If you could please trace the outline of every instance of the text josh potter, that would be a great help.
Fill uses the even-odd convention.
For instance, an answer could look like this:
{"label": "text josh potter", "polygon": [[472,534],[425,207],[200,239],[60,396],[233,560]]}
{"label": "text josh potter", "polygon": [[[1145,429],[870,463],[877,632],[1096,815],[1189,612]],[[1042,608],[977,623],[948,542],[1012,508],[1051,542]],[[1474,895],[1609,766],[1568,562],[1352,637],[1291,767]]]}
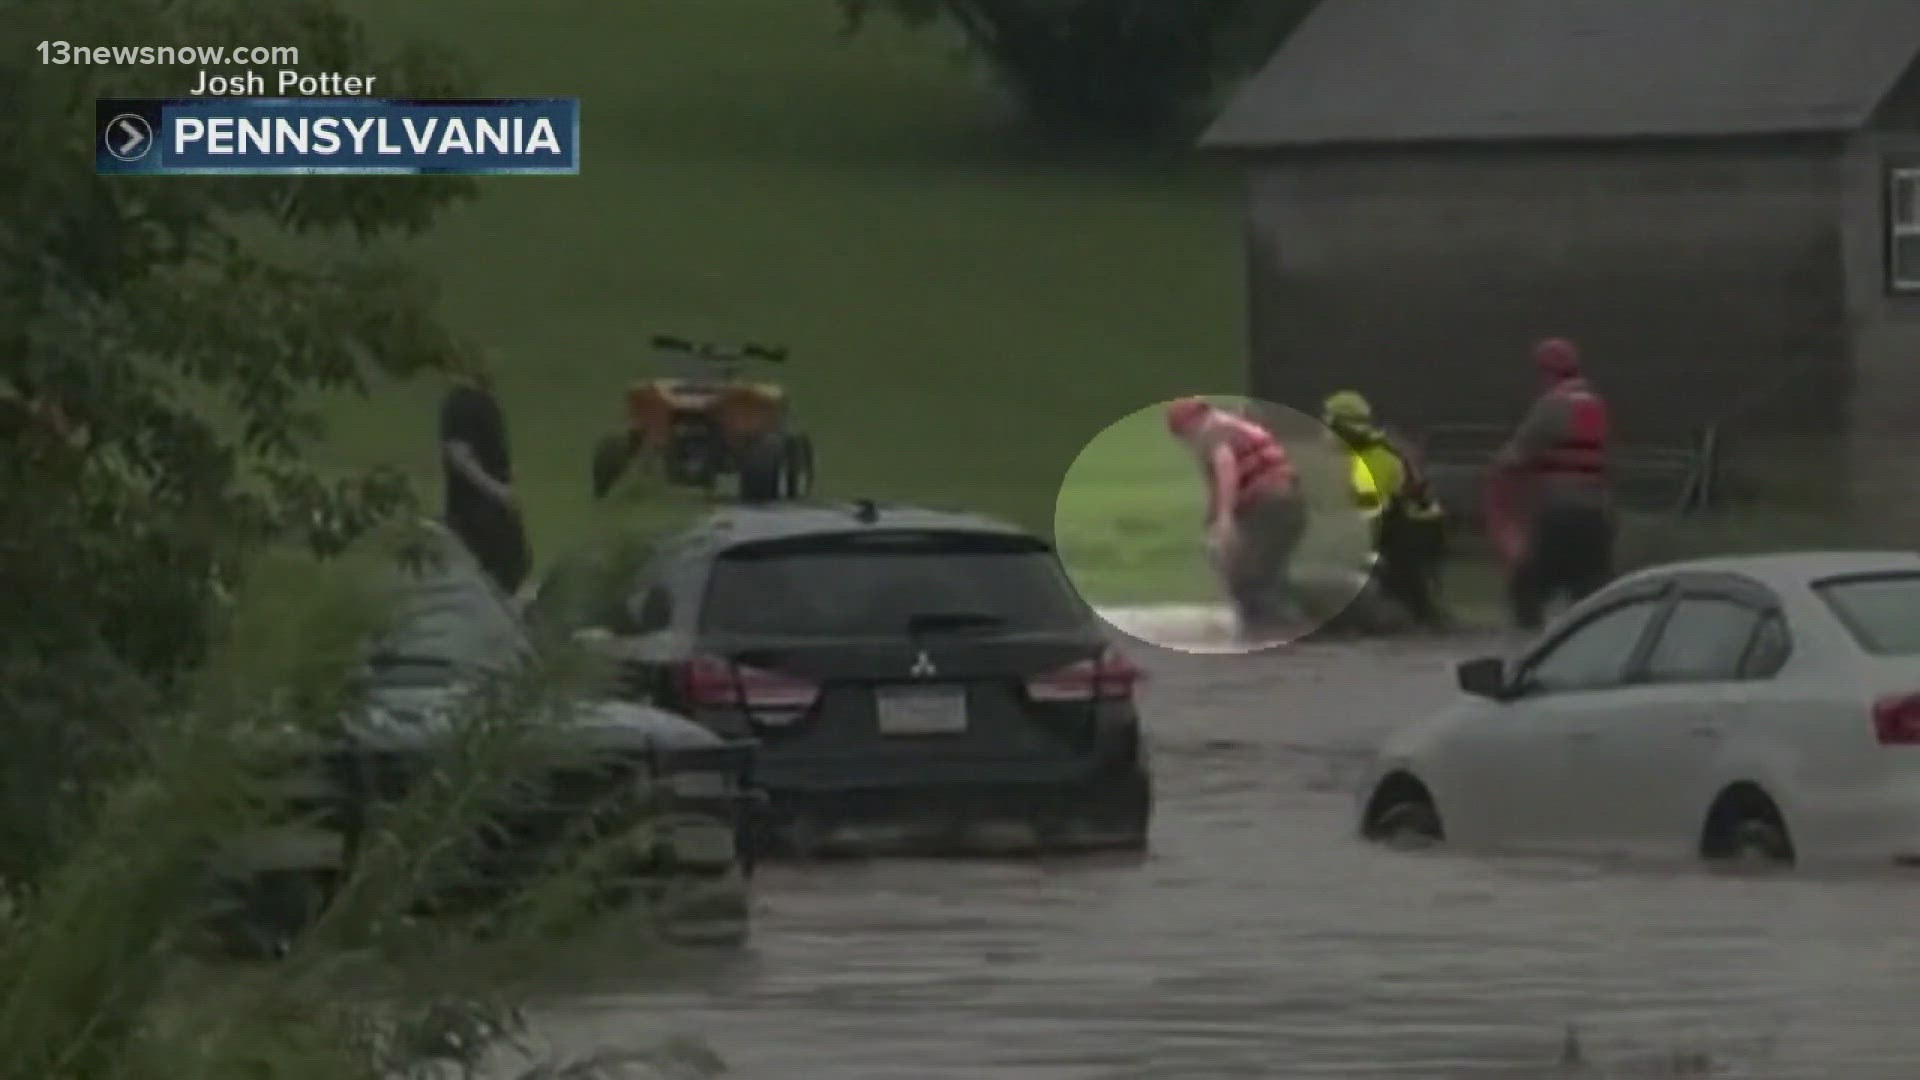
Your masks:
{"label": "text josh potter", "polygon": [[[347,96],[367,96],[372,94],[377,76],[348,76],[334,71],[309,75],[288,68],[278,71],[271,95],[280,97]],[[251,70],[230,75],[217,75],[201,69],[196,84],[188,93],[195,96],[219,96],[270,97],[268,80],[259,72]]]}

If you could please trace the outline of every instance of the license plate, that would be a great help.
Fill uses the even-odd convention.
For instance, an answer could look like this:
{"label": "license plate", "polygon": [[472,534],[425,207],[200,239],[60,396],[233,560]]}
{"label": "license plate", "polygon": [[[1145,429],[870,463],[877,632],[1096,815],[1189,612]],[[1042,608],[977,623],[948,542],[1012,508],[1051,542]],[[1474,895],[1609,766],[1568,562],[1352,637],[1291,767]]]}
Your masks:
{"label": "license plate", "polygon": [[967,729],[968,723],[966,694],[960,688],[913,688],[909,689],[881,689],[876,694],[878,727],[882,734],[897,735],[932,735],[961,733]]}

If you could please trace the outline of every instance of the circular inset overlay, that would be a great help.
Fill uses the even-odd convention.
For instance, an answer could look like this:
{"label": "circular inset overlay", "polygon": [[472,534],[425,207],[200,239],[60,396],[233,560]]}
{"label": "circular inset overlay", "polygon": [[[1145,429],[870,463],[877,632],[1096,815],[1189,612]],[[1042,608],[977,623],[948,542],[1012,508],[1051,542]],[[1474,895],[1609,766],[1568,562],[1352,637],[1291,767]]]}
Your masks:
{"label": "circular inset overlay", "polygon": [[[1367,497],[1378,467],[1318,418],[1281,405],[1225,394],[1155,404],[1115,421],[1088,442],[1066,475],[1055,503],[1055,541],[1065,570],[1085,600],[1116,630],[1149,644],[1192,653],[1248,653],[1280,646],[1337,623],[1364,616],[1370,606],[1384,603],[1374,582],[1373,527]],[[1208,459],[1218,447],[1237,459],[1242,486],[1225,515],[1210,514]],[[1278,471],[1263,463],[1262,442],[1278,443],[1287,464]]]}

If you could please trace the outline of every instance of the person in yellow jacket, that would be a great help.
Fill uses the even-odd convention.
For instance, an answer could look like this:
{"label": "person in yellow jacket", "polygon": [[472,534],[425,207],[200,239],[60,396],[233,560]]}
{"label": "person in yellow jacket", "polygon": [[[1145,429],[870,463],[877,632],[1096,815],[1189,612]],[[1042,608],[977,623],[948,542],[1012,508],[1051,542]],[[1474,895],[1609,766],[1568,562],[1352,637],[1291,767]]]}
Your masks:
{"label": "person in yellow jacket", "polygon": [[1347,456],[1350,488],[1356,507],[1371,525],[1376,557],[1375,576],[1383,596],[1400,604],[1420,624],[1436,628],[1449,622],[1437,599],[1440,564],[1444,556],[1444,510],[1429,491],[1416,459],[1396,438],[1376,424],[1370,403],[1356,391],[1344,390],[1330,396],[1323,404],[1322,419]]}

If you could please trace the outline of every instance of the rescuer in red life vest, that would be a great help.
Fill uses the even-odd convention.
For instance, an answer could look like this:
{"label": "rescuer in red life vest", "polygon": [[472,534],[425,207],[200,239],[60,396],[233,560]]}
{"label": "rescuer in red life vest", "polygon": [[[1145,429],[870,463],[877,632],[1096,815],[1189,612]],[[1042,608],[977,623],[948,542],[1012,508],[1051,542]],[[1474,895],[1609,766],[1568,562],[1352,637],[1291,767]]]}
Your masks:
{"label": "rescuer in red life vest", "polygon": [[1614,527],[1608,471],[1610,426],[1607,404],[1586,382],[1577,348],[1569,340],[1554,338],[1538,343],[1533,357],[1546,385],[1494,462],[1496,468],[1520,483],[1526,506],[1524,544],[1511,569],[1509,585],[1513,617],[1521,629],[1538,629],[1547,604],[1563,593],[1575,603],[1593,593],[1612,577]]}
{"label": "rescuer in red life vest", "polygon": [[1193,397],[1170,402],[1165,413],[1170,432],[1197,455],[1206,478],[1209,500],[1206,524],[1209,554],[1236,609],[1243,635],[1251,640],[1267,640],[1283,632],[1298,610],[1293,600],[1288,566],[1307,525],[1307,513],[1293,465],[1280,441],[1262,425]]}

